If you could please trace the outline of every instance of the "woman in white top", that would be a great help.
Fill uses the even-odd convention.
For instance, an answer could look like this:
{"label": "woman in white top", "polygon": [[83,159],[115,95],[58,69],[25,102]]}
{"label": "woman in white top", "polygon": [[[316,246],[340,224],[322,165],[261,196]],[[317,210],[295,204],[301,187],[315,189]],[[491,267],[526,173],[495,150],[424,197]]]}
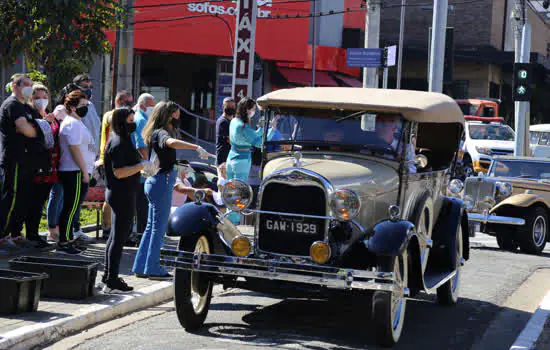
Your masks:
{"label": "woman in white top", "polygon": [[59,135],[60,152],[59,179],[63,187],[64,195],[63,206],[59,222],[60,232],[57,252],[70,255],[78,255],[83,252],[72,244],[74,243],[72,228],[77,211],[83,200],[88,187],[96,156],[96,146],[89,131],[81,120],[87,114],[88,102],[85,95],[82,91],[76,90],[67,95],[64,104],[68,113],[61,125]]}

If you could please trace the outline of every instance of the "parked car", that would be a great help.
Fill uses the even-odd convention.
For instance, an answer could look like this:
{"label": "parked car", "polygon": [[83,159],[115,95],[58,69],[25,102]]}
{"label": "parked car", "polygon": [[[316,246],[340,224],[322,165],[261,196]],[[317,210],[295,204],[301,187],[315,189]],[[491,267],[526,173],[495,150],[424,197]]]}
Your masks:
{"label": "parked car", "polygon": [[545,157],[550,158],[550,124],[539,124],[535,125],[530,125],[530,147],[532,156],[537,157]]}
{"label": "parked car", "polygon": [[[205,320],[211,301],[213,284],[287,296],[306,297],[312,295],[324,297],[338,290],[346,295],[356,291],[371,301],[373,318],[365,327],[374,327],[378,343],[391,346],[400,340],[405,319],[407,298],[420,292],[435,293],[441,305],[457,304],[463,263],[469,258],[469,242],[467,214],[461,200],[444,195],[457,155],[465,120],[455,101],[441,94],[401,90],[341,88],[297,88],[274,91],[258,99],[264,118],[262,181],[256,209],[249,209],[253,196],[250,186],[240,180],[230,180],[222,189],[223,200],[229,210],[225,215],[206,203],[189,203],[176,210],[170,217],[168,236],[181,236],[177,250],[162,249],[162,265],[175,267],[175,306],[180,323],[187,330],[199,329]],[[298,123],[292,136],[278,141],[264,141],[276,115],[292,116]],[[234,226],[227,216],[230,212],[256,216],[254,227]]]}
{"label": "parked car", "polygon": [[452,181],[450,187],[451,192],[460,195],[468,212],[468,218],[472,224],[479,224],[479,231],[496,237],[500,248],[513,251],[520,247],[522,251],[531,254],[540,254],[544,248],[549,238],[548,232],[550,203],[550,161],[545,158],[540,158],[505,156],[500,156],[493,159],[487,176],[469,177],[465,182],[463,191],[462,184],[457,180]]}

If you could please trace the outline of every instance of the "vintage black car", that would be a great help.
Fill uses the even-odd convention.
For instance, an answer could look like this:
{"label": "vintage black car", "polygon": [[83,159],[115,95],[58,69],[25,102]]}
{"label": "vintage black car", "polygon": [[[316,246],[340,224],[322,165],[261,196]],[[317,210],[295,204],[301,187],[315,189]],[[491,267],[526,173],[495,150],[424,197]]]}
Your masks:
{"label": "vintage black car", "polygon": [[[379,344],[392,345],[400,339],[404,323],[407,298],[421,292],[436,293],[439,304],[449,305],[457,303],[462,265],[469,255],[468,219],[461,200],[445,195],[463,131],[464,117],[456,103],[442,94],[397,90],[342,88],[297,88],[272,92],[258,99],[264,118],[265,133],[263,149],[262,179],[256,209],[249,209],[253,196],[250,186],[240,180],[231,180],[222,188],[222,196],[229,211],[223,215],[212,206],[199,201],[179,207],[170,217],[168,235],[181,237],[178,250],[162,249],[162,265],[175,267],[175,304],[180,323],[189,331],[201,327],[207,316],[214,284],[282,295],[329,295],[334,291],[357,292],[372,300],[372,322]],[[255,216],[254,227],[234,226],[226,216],[231,212]],[[269,127],[281,129],[278,136],[267,141]]]}

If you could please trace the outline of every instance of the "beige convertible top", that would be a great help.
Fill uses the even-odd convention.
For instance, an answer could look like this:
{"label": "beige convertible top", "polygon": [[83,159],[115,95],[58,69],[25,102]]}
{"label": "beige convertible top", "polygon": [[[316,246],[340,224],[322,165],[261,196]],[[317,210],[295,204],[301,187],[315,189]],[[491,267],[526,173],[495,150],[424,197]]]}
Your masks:
{"label": "beige convertible top", "polygon": [[404,90],[358,88],[336,87],[303,87],[299,88],[277,90],[260,97],[257,101],[262,108],[275,107],[296,107],[311,108],[364,110],[373,112],[394,113],[402,114],[406,119],[421,122],[450,123],[457,123],[464,124],[464,117],[461,110],[453,99],[443,94],[418,91]]}

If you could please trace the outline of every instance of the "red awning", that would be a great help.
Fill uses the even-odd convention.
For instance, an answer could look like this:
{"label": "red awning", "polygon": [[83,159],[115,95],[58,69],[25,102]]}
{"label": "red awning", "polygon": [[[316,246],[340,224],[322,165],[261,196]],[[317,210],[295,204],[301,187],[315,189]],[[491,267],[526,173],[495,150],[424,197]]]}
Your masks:
{"label": "red awning", "polygon": [[[312,81],[312,71],[305,69],[298,69],[278,67],[278,70],[284,77],[288,82],[299,85],[310,86]],[[335,87],[339,86],[337,82],[326,72],[316,71],[315,74],[315,86]]]}
{"label": "red awning", "polygon": [[339,74],[334,74],[335,78],[342,81],[346,86],[351,87],[362,87],[362,82],[356,78],[345,75]]}

